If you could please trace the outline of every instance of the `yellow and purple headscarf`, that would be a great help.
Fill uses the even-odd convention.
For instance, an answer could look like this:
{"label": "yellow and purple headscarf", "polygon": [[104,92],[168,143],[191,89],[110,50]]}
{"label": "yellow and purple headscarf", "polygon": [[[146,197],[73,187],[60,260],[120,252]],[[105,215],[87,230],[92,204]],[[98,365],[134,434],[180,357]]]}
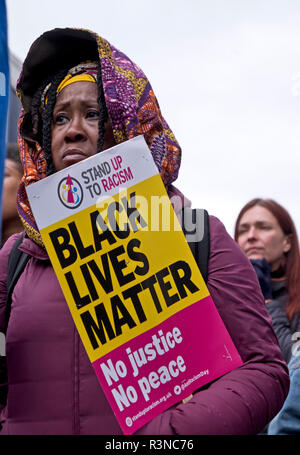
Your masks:
{"label": "yellow and purple headscarf", "polygon": [[[142,70],[136,65],[124,54],[95,33],[86,30],[65,28],[67,29],[55,29],[45,33],[33,43],[24,62],[23,67],[17,86],[17,92],[23,106],[19,119],[18,132],[18,142],[24,171],[24,175],[17,196],[18,211],[27,233],[36,243],[43,245],[42,240],[34,219],[27,197],[25,186],[46,177],[46,162],[43,150],[33,134],[30,118],[30,108],[34,94],[45,78],[51,74],[55,75],[63,66],[69,65],[70,70],[62,85],[67,84],[77,71],[82,62],[95,61],[101,65],[102,82],[106,106],[116,143],[120,143],[138,135],[143,134],[167,189],[171,191],[171,184],[177,179],[181,158],[181,150],[171,130],[162,116],[159,105],[149,82]],[[97,78],[97,69],[93,67],[93,77]],[[47,89],[43,94],[43,103],[47,97]]]}
{"label": "yellow and purple headscarf", "polygon": [[[97,72],[98,74],[97,62],[83,62],[70,69],[67,74],[58,86],[56,92],[56,97],[60,94],[64,88],[73,83],[78,82],[88,82],[97,83]],[[41,103],[40,110],[43,111],[45,106],[47,103],[47,94],[50,88],[51,84],[50,82],[45,88],[41,96]]]}

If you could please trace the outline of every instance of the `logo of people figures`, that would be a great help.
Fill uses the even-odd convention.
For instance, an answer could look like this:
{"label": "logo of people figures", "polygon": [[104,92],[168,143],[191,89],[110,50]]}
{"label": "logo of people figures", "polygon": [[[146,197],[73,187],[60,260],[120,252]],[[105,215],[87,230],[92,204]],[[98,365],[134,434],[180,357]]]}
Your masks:
{"label": "logo of people figures", "polygon": [[72,209],[79,207],[83,199],[83,191],[79,181],[72,177],[68,173],[68,176],[62,179],[58,186],[58,195],[61,202],[65,207]]}

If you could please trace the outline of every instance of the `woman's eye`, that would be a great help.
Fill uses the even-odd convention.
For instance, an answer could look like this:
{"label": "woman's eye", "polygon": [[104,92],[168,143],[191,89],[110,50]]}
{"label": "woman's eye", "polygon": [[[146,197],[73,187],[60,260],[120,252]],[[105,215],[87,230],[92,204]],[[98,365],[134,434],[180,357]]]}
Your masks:
{"label": "woman's eye", "polygon": [[95,110],[90,110],[92,111],[88,111],[86,115],[88,119],[89,118],[94,118],[98,119],[99,117],[99,111]]}
{"label": "woman's eye", "polygon": [[54,118],[54,123],[57,124],[61,124],[65,123],[68,119],[68,117],[64,114],[57,114]]}

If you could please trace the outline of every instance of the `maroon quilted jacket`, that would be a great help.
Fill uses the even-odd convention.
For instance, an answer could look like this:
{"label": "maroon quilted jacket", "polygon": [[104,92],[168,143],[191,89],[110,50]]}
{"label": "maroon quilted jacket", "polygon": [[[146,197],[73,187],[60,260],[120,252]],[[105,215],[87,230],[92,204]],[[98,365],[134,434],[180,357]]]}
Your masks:
{"label": "maroon quilted jacket", "polygon": [[[9,385],[7,405],[1,412],[2,434],[121,434],[120,428],[102,391],[77,332],[53,269],[44,250],[25,237],[21,249],[32,256],[14,290],[11,313],[7,334],[7,350]],[[289,380],[287,369],[274,334],[255,273],[247,258],[227,233],[219,219],[210,216],[211,247],[209,262],[208,288],[220,314],[244,362],[242,366],[227,374],[199,392],[188,403],[175,406],[163,413],[139,430],[138,434],[257,434],[281,408],[288,392]],[[6,292],[7,261],[9,252],[17,234],[9,239],[0,252],[0,330],[4,324],[4,304]]]}

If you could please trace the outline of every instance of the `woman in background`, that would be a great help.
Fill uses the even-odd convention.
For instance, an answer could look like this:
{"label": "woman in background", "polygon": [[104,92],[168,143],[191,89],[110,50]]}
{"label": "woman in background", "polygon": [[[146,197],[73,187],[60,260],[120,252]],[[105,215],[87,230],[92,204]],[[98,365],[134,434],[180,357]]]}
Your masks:
{"label": "woman in background", "polygon": [[13,143],[9,143],[7,146],[7,153],[4,165],[4,176],[2,194],[2,216],[1,247],[11,235],[18,232],[23,231],[23,226],[18,213],[16,203],[17,193],[23,173],[23,169],[17,144]]}
{"label": "woman in background", "polygon": [[234,237],[241,248],[250,260],[258,277],[262,292],[264,296],[267,308],[272,318],[273,326],[286,362],[290,360],[292,353],[292,347],[295,342],[296,332],[300,331],[300,265],[299,244],[296,230],[292,219],[287,210],[275,201],[270,199],[261,199],[257,198],[248,202],[241,210],[236,221]]}

